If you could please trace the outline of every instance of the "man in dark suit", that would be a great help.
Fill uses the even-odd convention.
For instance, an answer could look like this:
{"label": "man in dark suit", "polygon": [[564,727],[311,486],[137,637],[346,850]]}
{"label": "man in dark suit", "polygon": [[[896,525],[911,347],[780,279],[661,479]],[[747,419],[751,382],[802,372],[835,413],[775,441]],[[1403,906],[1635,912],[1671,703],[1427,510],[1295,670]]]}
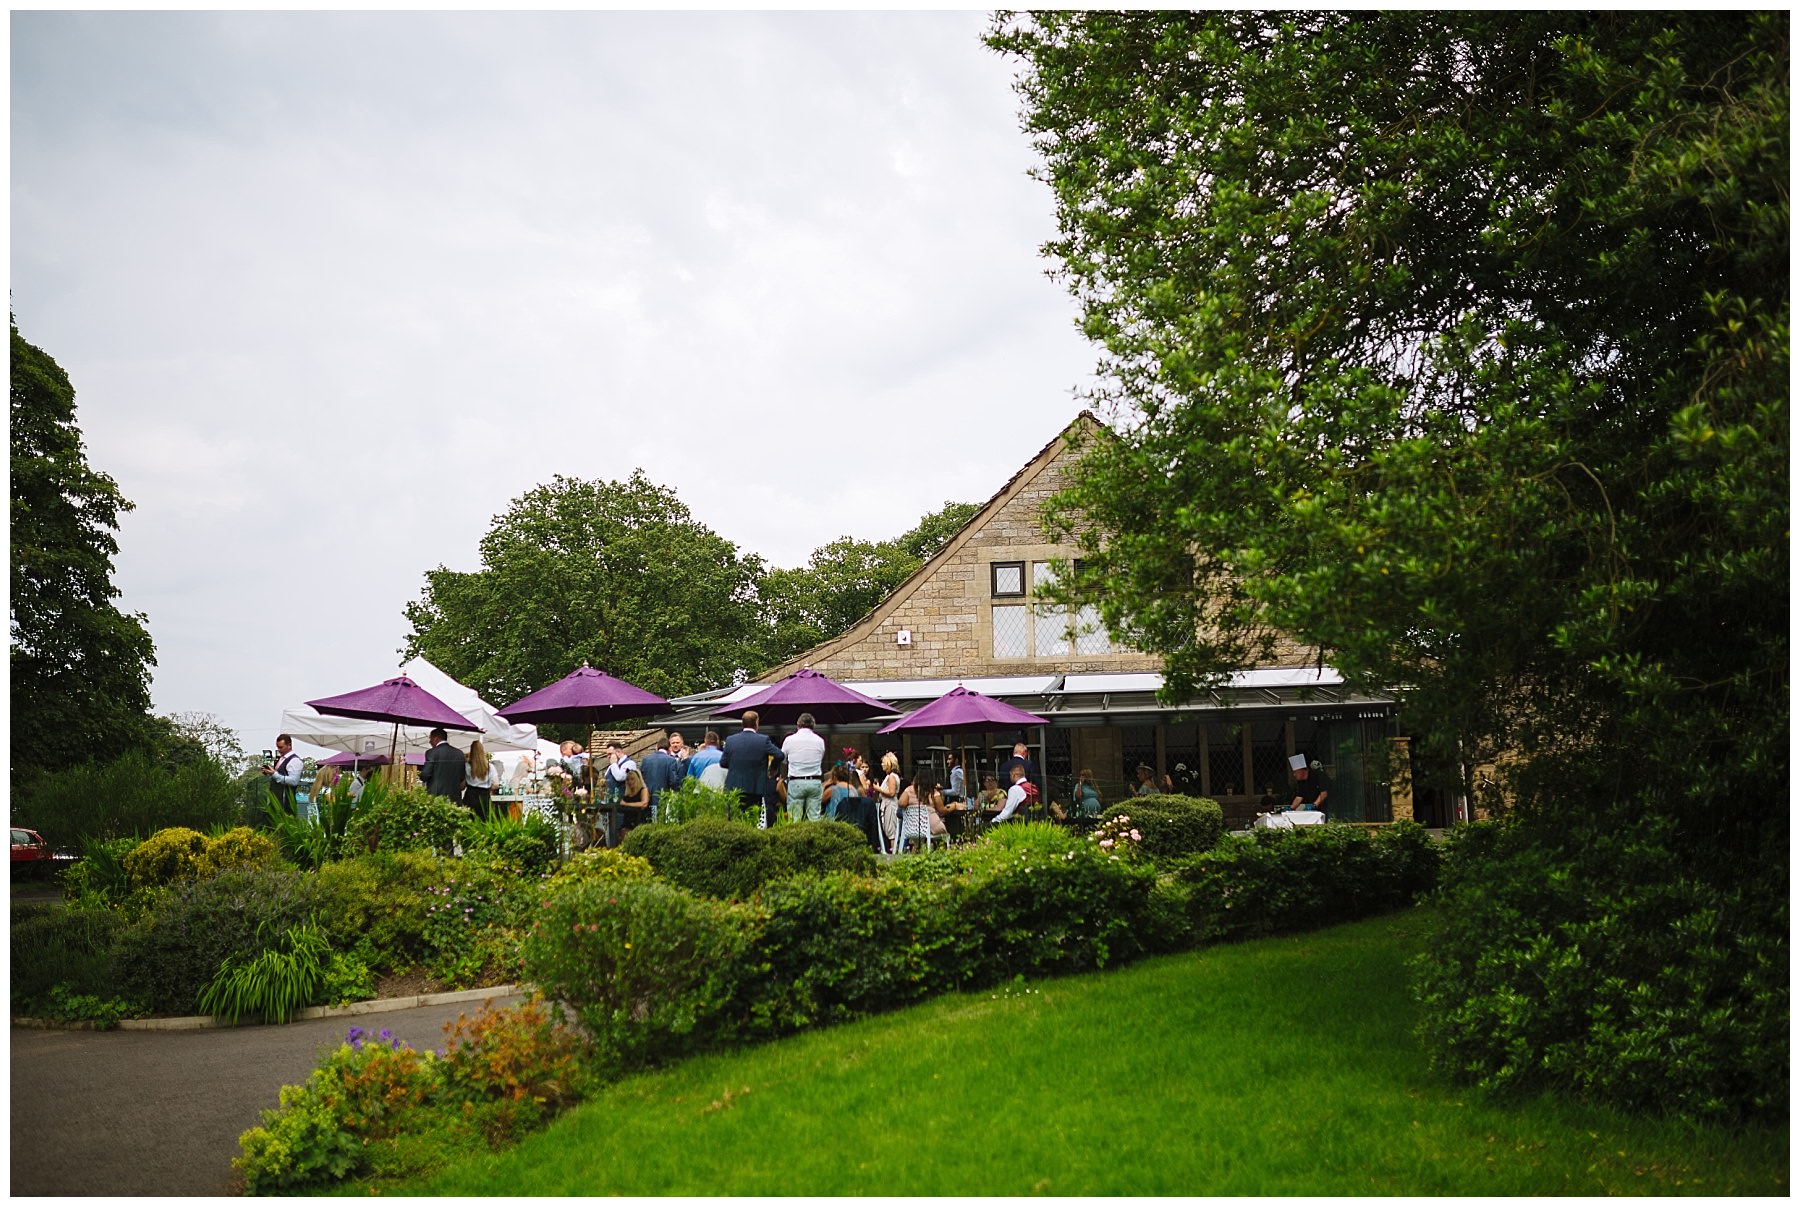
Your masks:
{"label": "man in dark suit", "polygon": [[771,788],[770,759],[782,760],[781,750],[769,738],[758,731],[759,715],[753,710],[743,714],[743,728],[724,742],[720,764],[727,772],[726,789],[738,792],[744,800],[762,809],[766,824],[769,819],[766,801]]}
{"label": "man in dark suit", "polygon": [[465,775],[465,757],[447,741],[447,732],[441,728],[434,728],[429,735],[431,746],[426,755],[420,778],[428,794],[445,797],[455,802],[460,802]]}
{"label": "man in dark suit", "polygon": [[643,759],[640,772],[650,795],[650,817],[653,822],[659,818],[659,800],[662,793],[679,787],[685,771],[671,751],[671,740],[666,738],[659,741],[657,749]]}

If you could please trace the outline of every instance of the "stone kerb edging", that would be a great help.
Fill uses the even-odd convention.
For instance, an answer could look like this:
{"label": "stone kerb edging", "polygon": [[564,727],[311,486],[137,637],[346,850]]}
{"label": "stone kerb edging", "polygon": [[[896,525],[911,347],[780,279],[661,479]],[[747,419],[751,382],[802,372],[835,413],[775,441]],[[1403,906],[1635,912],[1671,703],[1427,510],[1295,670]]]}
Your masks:
{"label": "stone kerb edging", "polygon": [[[343,1006],[309,1007],[302,1009],[295,1017],[295,1021],[337,1017],[349,1017],[390,1012],[417,1007],[482,1001],[486,999],[521,995],[525,991],[520,985],[504,985],[478,989],[426,994],[358,1002]],[[119,1030],[165,1031],[206,1029],[274,1024],[230,1023],[208,1015],[196,1016],[120,1020],[115,1027]],[[19,1017],[12,1020],[13,1025],[38,1029],[93,1030],[98,1029],[92,1021],[62,1022]]]}

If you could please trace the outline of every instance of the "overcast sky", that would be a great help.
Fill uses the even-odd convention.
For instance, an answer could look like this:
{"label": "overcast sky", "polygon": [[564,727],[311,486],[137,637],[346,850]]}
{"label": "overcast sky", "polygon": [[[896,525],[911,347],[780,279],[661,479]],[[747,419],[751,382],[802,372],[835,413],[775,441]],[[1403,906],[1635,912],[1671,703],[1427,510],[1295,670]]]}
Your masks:
{"label": "overcast sky", "polygon": [[157,649],[155,709],[216,713],[255,751],[271,743],[284,706],[373,684],[395,672],[407,628],[401,612],[433,566],[478,569],[477,541],[513,498],[556,475],[623,480],[636,467],[675,491],[699,521],[774,565],[796,566],[833,537],[891,538],[948,500],[983,501],[1074,416],[1095,355],[1074,327],[1075,307],[1037,249],[1054,233],[1053,204],[1018,122],[1011,64],[981,46],[982,13],[12,13],[12,308],[21,333],[70,373],[91,466],[112,475],[137,508],[122,521],[116,579],[125,609],[144,612]]}

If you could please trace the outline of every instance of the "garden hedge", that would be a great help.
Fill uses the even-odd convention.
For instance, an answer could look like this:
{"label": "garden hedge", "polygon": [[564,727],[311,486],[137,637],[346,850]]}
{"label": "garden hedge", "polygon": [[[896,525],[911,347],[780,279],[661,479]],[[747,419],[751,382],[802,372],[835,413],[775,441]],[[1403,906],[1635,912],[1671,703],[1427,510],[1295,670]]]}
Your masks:
{"label": "garden hedge", "polygon": [[1226,831],[1222,807],[1214,800],[1175,794],[1152,794],[1118,802],[1101,813],[1101,822],[1128,815],[1140,834],[1143,853],[1158,861],[1180,858],[1213,849]]}

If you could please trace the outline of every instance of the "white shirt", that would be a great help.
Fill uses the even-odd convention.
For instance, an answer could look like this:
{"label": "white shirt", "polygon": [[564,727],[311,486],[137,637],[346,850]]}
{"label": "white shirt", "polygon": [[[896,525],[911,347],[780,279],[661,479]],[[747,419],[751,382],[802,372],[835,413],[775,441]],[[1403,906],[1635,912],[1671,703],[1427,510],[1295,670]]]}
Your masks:
{"label": "white shirt", "polygon": [[612,781],[622,786],[631,770],[637,769],[637,764],[628,756],[622,756],[619,761],[610,765],[606,770],[605,774]]}
{"label": "white shirt", "polygon": [[275,769],[269,778],[272,782],[295,788],[300,786],[304,771],[302,757],[291,750],[279,757],[273,765]]}
{"label": "white shirt", "polygon": [[781,748],[786,761],[788,778],[818,777],[821,773],[826,744],[823,738],[810,729],[802,728],[797,730],[784,741]]}
{"label": "white shirt", "polygon": [[1012,816],[1016,810],[1024,804],[1026,797],[1023,780],[1014,783],[1007,793],[1005,806],[994,820],[998,822],[1006,820]]}

